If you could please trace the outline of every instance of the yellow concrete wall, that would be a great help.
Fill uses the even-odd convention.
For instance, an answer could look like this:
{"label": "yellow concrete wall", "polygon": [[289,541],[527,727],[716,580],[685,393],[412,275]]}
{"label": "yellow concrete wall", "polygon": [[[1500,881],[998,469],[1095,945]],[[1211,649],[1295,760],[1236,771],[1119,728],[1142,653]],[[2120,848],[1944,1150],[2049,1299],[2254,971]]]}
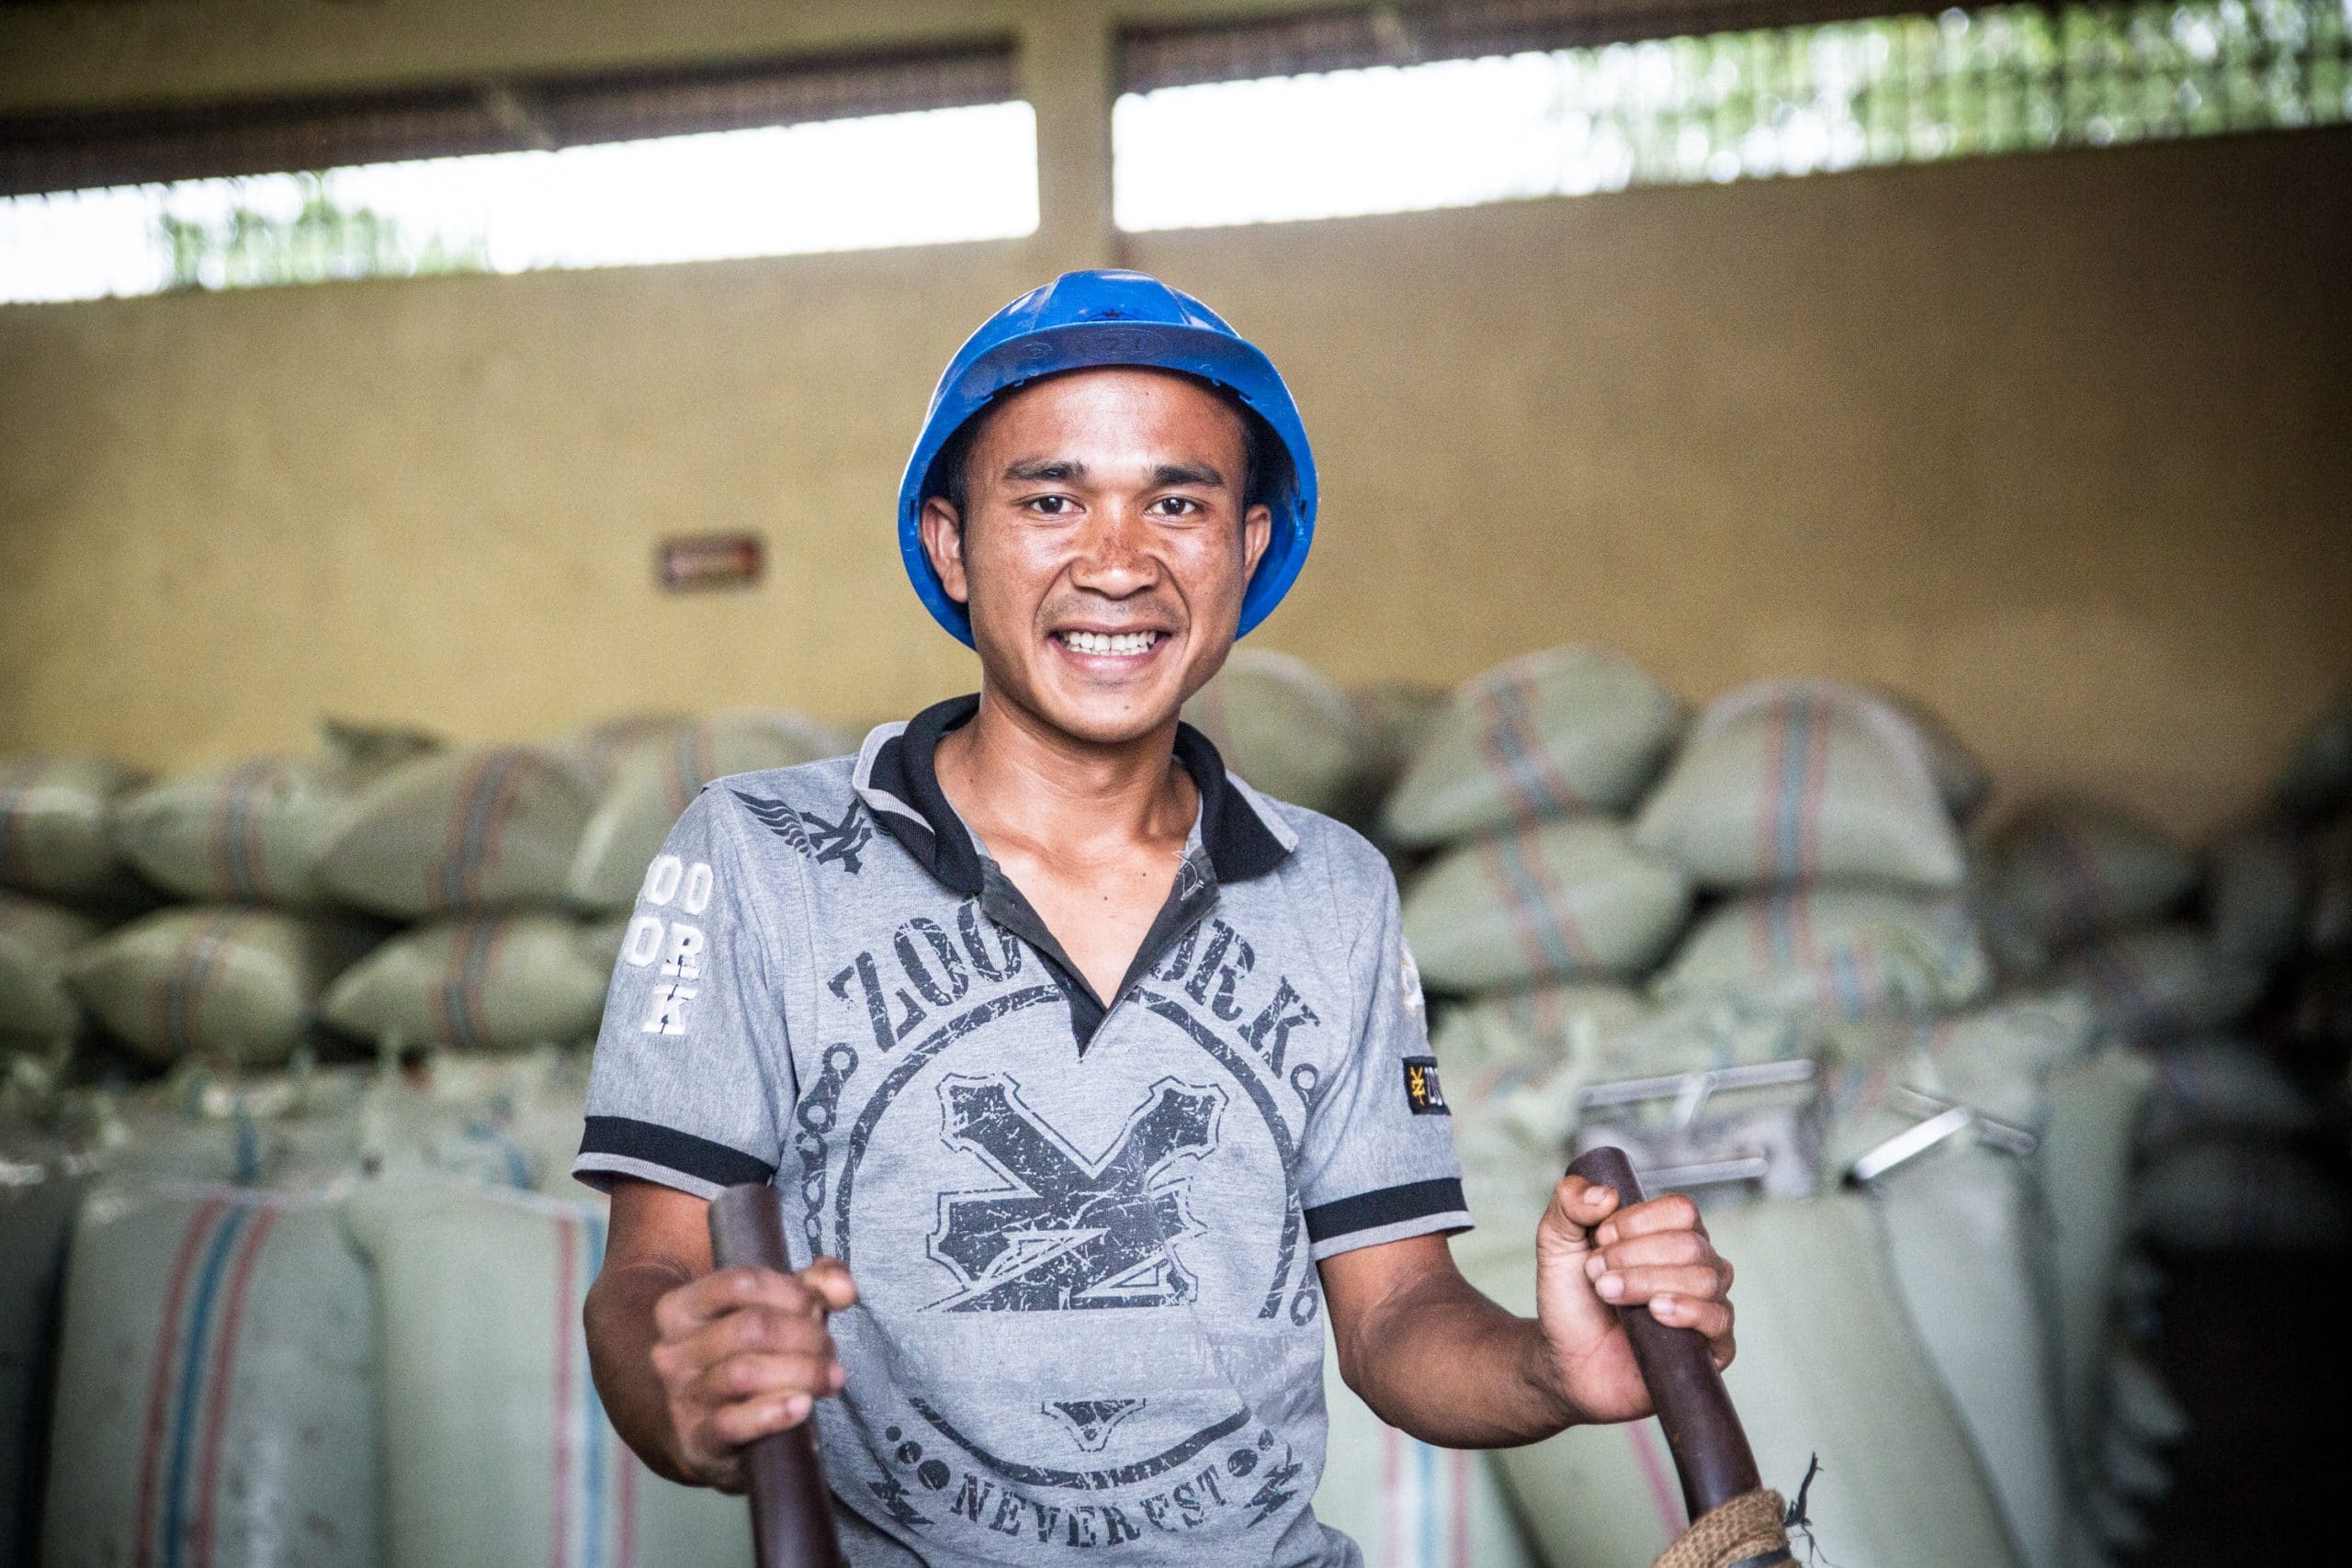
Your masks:
{"label": "yellow concrete wall", "polygon": [[[1328,511],[1308,578],[1261,636],[1344,678],[1455,679],[1512,651],[1580,637],[1624,646],[1695,699],[1758,675],[1812,671],[1902,683],[1945,709],[2014,792],[2064,781],[2135,799],[2190,829],[2249,802],[2292,733],[2352,671],[2352,394],[2346,133],[2324,132],[1128,241],[1132,258],[1200,291],[1275,351],[1321,443]],[[1069,252],[1044,241],[878,254],[0,309],[0,748],[99,748],[164,766],[294,745],[320,714],[408,719],[469,738],[533,734],[623,709],[781,701],[840,718],[899,710],[969,682],[968,656],[929,626],[902,582],[888,524],[894,481],[933,377],[964,331]],[[657,537],[733,527],[766,534],[775,569],[751,593],[668,597],[650,583]]]}

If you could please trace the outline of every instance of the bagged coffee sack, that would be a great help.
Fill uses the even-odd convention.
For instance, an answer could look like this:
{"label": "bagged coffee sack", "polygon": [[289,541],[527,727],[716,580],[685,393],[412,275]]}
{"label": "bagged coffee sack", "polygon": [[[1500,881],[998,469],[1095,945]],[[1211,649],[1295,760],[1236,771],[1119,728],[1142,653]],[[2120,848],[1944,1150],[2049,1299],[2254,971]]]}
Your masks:
{"label": "bagged coffee sack", "polygon": [[340,902],[401,920],[560,900],[594,803],[582,775],[547,753],[526,748],[489,748],[422,757],[398,767],[363,795],[320,863],[319,876]]}
{"label": "bagged coffee sack", "polygon": [[79,1001],[113,1036],[151,1064],[163,1066],[197,1054],[251,1068],[279,1066],[311,1030],[326,986],[369,947],[376,933],[353,922],[234,906],[173,908],[137,919],[79,951],[67,981]]}
{"label": "bagged coffee sack", "polygon": [[94,1191],[83,1205],[67,1281],[44,1537],[46,1568],[170,1562],[237,1564],[241,1568],[374,1568],[379,1561],[375,1485],[378,1441],[374,1317],[367,1276],[329,1200],[224,1189],[107,1187]]}
{"label": "bagged coffee sack", "polygon": [[108,903],[139,898],[142,889],[121,860],[107,833],[107,817],[117,799],[143,781],[143,773],[109,759],[84,756],[0,758],[0,886],[70,902]]}
{"label": "bagged coffee sack", "polygon": [[260,759],[175,775],[127,794],[113,807],[108,831],[124,858],[158,886],[187,899],[315,908],[332,898],[317,874],[320,861],[343,828],[360,793],[392,769],[432,750],[435,742],[417,732],[328,721],[318,747],[305,756]]}
{"label": "bagged coffee sack", "polygon": [[65,980],[74,954],[100,933],[103,924],[93,917],[40,900],[0,893],[0,1049],[40,1049],[74,1038],[82,1032],[84,1013]]}
{"label": "bagged coffee sack", "polygon": [[1926,744],[1916,727],[1884,698],[1826,682],[1772,682],[1745,687],[1713,703],[1693,728],[1661,786],[1645,802],[1634,828],[1638,841],[1682,864],[1705,887],[1736,888],[1850,879],[1947,890],[1962,882],[1964,868],[1961,842],[1930,770]]}
{"label": "bagged coffee sack", "polygon": [[1348,689],[1346,695],[1356,710],[1364,733],[1367,773],[1365,800],[1385,801],[1417,752],[1446,699],[1446,694],[1436,689],[1400,682],[1377,682]]}
{"label": "bagged coffee sack", "polygon": [[1657,772],[1683,724],[1682,709],[1670,694],[1623,655],[1584,645],[1567,645],[1520,657],[1475,677],[1455,689],[1432,718],[1408,767],[1383,808],[1385,836],[1408,846],[1435,844],[1570,814],[1621,813],[1629,809]]}
{"label": "bagged coffee sack", "polygon": [[707,782],[737,773],[792,766],[849,751],[845,738],[797,714],[750,709],[718,713],[674,725],[637,741],[605,770],[606,782],[581,840],[566,889],[572,903],[594,911],[629,908],[671,827]]}
{"label": "bagged coffee sack", "polygon": [[[1739,1355],[1724,1375],[1767,1484],[1792,1499],[1816,1456],[1820,1466],[1807,1500],[1813,1547],[1820,1561],[1896,1568],[2018,1563],[1993,1490],[1905,1314],[1869,1202],[1856,1195],[1805,1201],[1771,1199],[1708,1214],[1714,1245],[1738,1269]],[[1571,1430],[1539,1445],[1496,1451],[1496,1462],[1546,1562],[1566,1564],[1638,1563],[1657,1556],[1687,1524],[1668,1451],[1653,1421]],[[1523,1314],[1534,1310],[1532,1216],[1522,1234],[1472,1233],[1453,1244],[1466,1278],[1503,1305]]]}
{"label": "bagged coffee sack", "polygon": [[1923,745],[1928,770],[1947,810],[1956,820],[1966,821],[1980,812],[1993,793],[1994,784],[1989,769],[1942,716],[1925,703],[1895,691],[1878,693],[1912,725]]}
{"label": "bagged coffee sack", "polygon": [[322,1017],[344,1033],[399,1049],[442,1043],[461,1050],[510,1051],[545,1043],[566,1043],[594,1035],[619,944],[619,921],[591,927],[562,914],[528,913],[443,920],[391,937],[345,973],[324,993]]}
{"label": "bagged coffee sack", "polygon": [[2222,956],[2196,926],[2177,922],[2114,935],[2072,954],[2056,971],[2057,979],[2078,989],[2098,1010],[2107,1029],[2122,1038],[2144,1042],[2165,1042],[2222,1029],[2239,1017],[2260,995],[2264,977],[2256,971]]}
{"label": "bagged coffee sack", "polygon": [[654,712],[613,716],[552,736],[537,748],[594,783],[601,784],[623,757],[647,741],[656,739],[689,720],[684,714]]}
{"label": "bagged coffee sack", "polygon": [[2120,809],[2074,797],[2052,797],[2030,804],[2005,822],[1992,840],[1984,874],[1986,925],[2007,964],[2021,973],[2035,970],[2052,953],[2085,944],[2106,933],[2144,925],[2165,915],[2186,897],[2196,883],[2197,864],[2167,834]]}
{"label": "bagged coffee sack", "polygon": [[1988,990],[1992,972],[1963,900],[1863,887],[1817,886],[1745,896],[1720,906],[1698,923],[1654,982],[1654,994],[1668,1002],[1716,1001],[1751,1011],[1812,1011],[1842,1018],[1925,1013],[1966,1007]]}
{"label": "bagged coffee sack", "polygon": [[1674,864],[1636,846],[1620,823],[1583,818],[1507,830],[1450,850],[1417,878],[1402,902],[1405,932],[1425,984],[1441,991],[1475,991],[1552,981],[1609,978],[1637,973],[1655,962],[1684,923],[1691,896],[1688,880]]}
{"label": "bagged coffee sack", "polygon": [[1230,770],[1267,795],[1343,819],[1362,819],[1377,742],[1363,714],[1343,691],[1299,659],[1277,651],[1244,648],[1235,650],[1216,677],[1184,705],[1183,718],[1208,737]]}
{"label": "bagged coffee sack", "polygon": [[368,1183],[345,1203],[350,1230],[372,1266],[380,1325],[385,1568],[447,1568],[452,1564],[597,1563],[605,1568],[749,1568],[752,1545],[742,1499],[669,1483],[646,1469],[611,1427],[592,1384],[581,1318],[583,1295],[600,1269],[606,1224],[599,1206],[441,1182],[408,1180]]}

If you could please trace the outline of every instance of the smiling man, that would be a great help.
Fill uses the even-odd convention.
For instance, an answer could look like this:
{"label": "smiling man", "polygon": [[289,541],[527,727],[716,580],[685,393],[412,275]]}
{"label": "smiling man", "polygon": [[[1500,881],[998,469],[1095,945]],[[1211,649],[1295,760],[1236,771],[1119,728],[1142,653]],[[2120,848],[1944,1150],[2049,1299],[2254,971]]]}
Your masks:
{"label": "smiling man", "polygon": [[[1310,1508],[1322,1461],[1324,1314],[1347,1382],[1387,1421],[1442,1446],[1507,1446],[1649,1408],[1611,1303],[1640,1303],[1732,1355],[1729,1271],[1680,1198],[1619,1210],[1613,1192],[1565,1179],[1532,1232],[1539,1317],[1507,1314],[1460,1279],[1443,1238],[1469,1224],[1392,877],[1378,852],[1347,828],[1251,791],[1177,715],[1297,577],[1314,526],[1316,470],[1295,405],[1270,361],[1194,299],[1136,273],[1075,273],[1022,298],[983,326],[950,363],[905,476],[899,528],[910,575],[933,616],[978,652],[981,691],[874,731],[856,758],[722,780],[703,790],[649,872],[605,1011],[578,1174],[613,1193],[610,1252],[586,1313],[596,1382],[617,1427],[652,1467],[679,1480],[739,1488],[742,1443],[813,1416],[853,1564],[1123,1562],[1351,1565],[1360,1554]],[[704,1209],[720,1187],[748,1180],[787,1189],[795,1275],[711,1269]]]}

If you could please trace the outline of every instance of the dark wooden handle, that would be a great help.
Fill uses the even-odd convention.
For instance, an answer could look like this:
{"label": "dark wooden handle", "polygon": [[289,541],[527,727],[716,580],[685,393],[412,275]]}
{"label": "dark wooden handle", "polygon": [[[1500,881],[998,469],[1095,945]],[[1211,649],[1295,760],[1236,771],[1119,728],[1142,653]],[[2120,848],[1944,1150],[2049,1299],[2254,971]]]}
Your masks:
{"label": "dark wooden handle", "polygon": [[[1690,1517],[1695,1520],[1729,1500],[1761,1487],[1754,1456],[1704,1337],[1695,1330],[1661,1324],[1644,1305],[1618,1308],[1639,1371],[1649,1392],[1679,1476]],[[1645,1200],[1627,1156],[1616,1146],[1598,1146],[1576,1157],[1567,1173],[1615,1190],[1624,1206]]]}
{"label": "dark wooden handle", "polygon": [[[814,1416],[796,1427],[755,1440],[747,1452],[752,1521],[757,1568],[841,1568],[842,1560],[829,1498],[813,1440]],[[765,1185],[744,1185],[725,1190],[709,1204],[708,1222],[715,1262],[721,1268],[749,1266],[792,1273],[784,1241],[784,1216],[777,1190]]]}

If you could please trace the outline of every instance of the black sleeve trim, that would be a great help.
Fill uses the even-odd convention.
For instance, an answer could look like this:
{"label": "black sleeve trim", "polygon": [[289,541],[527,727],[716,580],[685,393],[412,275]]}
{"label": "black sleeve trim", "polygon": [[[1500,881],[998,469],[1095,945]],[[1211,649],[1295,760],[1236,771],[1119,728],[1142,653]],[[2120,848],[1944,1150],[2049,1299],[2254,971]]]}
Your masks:
{"label": "black sleeve trim", "polygon": [[771,1182],[777,1168],[732,1147],[659,1124],[623,1117],[591,1115],[587,1117],[580,1154],[622,1156],[656,1165],[722,1187]]}
{"label": "black sleeve trim", "polygon": [[1442,1178],[1400,1185],[1306,1208],[1303,1213],[1311,1242],[1318,1243],[1334,1237],[1433,1215],[1466,1210],[1462,1183],[1458,1178]]}

